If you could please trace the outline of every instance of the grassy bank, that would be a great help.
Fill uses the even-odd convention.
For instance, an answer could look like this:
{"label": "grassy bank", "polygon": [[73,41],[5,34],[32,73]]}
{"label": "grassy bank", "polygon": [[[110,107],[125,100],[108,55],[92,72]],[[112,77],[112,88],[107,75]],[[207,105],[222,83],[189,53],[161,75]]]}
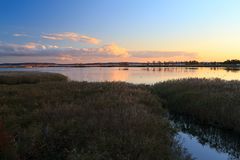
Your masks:
{"label": "grassy bank", "polygon": [[240,81],[226,81],[218,79],[183,79],[181,80],[174,80],[168,81],[161,83],[156,84],[152,87],[154,92],[162,98],[166,100],[168,109],[173,112],[184,114],[188,115],[193,117],[202,123],[215,126],[220,128],[229,129],[233,130],[240,133],[240,118]]}
{"label": "grassy bank", "polygon": [[[0,75],[0,159],[14,159],[23,160],[27,159],[42,160],[107,160],[111,159],[118,160],[173,160],[188,159],[180,147],[174,139],[174,133],[167,120],[163,118],[164,111],[158,98],[150,93],[144,86],[140,86],[124,83],[97,83],[75,82],[68,82],[65,77],[57,74],[27,73],[19,73],[16,77],[16,73]],[[34,79],[33,81],[28,79]]]}
{"label": "grassy bank", "polygon": [[0,84],[20,84],[34,84],[42,82],[57,81],[66,81],[67,79],[68,78],[60,74],[54,73],[35,72],[0,72]]}

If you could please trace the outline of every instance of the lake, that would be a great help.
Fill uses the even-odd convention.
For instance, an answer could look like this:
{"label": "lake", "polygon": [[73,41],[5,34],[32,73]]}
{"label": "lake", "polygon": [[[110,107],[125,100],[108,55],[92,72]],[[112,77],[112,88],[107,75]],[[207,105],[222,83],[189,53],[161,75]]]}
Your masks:
{"label": "lake", "polygon": [[[116,67],[104,68],[99,67],[85,68],[74,68],[52,67],[50,68],[0,68],[0,71],[36,71],[51,72],[60,73],[67,76],[70,80],[81,81],[97,82],[110,81],[121,81],[128,82],[136,84],[152,84],[168,80],[186,78],[220,78],[226,80],[240,80],[240,69],[238,68],[230,69],[232,68],[211,68],[203,67],[199,68],[187,67],[160,67],[152,68],[142,67],[120,68]],[[200,126],[196,125],[190,121],[183,120],[183,117],[174,121],[172,121],[174,126],[179,129],[178,136],[177,134],[176,138],[181,141],[183,146],[198,160],[228,160],[230,159],[235,160],[240,159],[240,139],[238,135],[213,128]]]}
{"label": "lake", "polygon": [[169,80],[173,79],[188,78],[192,77],[203,78],[219,78],[227,80],[240,80],[240,68],[230,69],[232,68],[218,68],[200,67],[196,68],[190,67],[158,67],[154,68],[142,67],[132,67],[126,68],[112,67],[106,68],[108,67],[102,67],[80,68],[74,68],[66,67],[68,68],[58,67],[60,68],[54,67],[47,68],[0,68],[0,71],[38,71],[51,72],[60,73],[67,76],[72,80],[79,81],[99,82],[108,81],[123,81],[138,84],[142,83],[147,84],[153,84],[157,82]]}

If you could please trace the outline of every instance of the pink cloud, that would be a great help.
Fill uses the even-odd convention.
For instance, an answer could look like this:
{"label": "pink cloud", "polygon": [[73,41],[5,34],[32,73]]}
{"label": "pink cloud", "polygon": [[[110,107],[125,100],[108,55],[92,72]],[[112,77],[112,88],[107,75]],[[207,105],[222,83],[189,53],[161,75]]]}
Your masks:
{"label": "pink cloud", "polygon": [[77,33],[71,32],[65,32],[63,33],[49,34],[45,34],[41,36],[43,39],[54,40],[67,40],[76,41],[88,43],[93,44],[99,44],[100,42],[100,40],[96,38],[90,37],[85,35],[81,35]]}
{"label": "pink cloud", "polygon": [[42,44],[31,42],[24,44],[12,44],[0,43],[0,57],[1,57],[0,61],[3,61],[7,59],[14,59],[17,61],[26,57],[26,59],[33,59],[30,61],[36,61],[48,59],[52,62],[56,61],[56,62],[60,61],[62,62],[66,61],[70,63],[73,62],[75,63],[80,62],[101,62],[106,61],[110,62],[117,61],[141,61],[166,60],[186,60],[193,59],[197,58],[197,53],[178,51],[130,51],[115,44],[108,44],[101,47],[89,48],[84,48],[62,47]]}
{"label": "pink cloud", "polygon": [[20,45],[18,46],[24,48],[29,49],[47,49],[48,47],[44,45],[38,43],[30,42],[24,45]]}
{"label": "pink cloud", "polygon": [[111,44],[100,47],[94,48],[80,48],[66,47],[62,47],[50,45],[46,45],[33,42],[28,42],[30,43],[22,44],[10,44],[0,43],[0,56],[32,56],[36,55],[43,56],[48,55],[63,56],[61,55],[68,56],[73,56],[75,57],[80,56],[106,57],[126,57],[128,56],[128,52],[126,49],[122,48],[115,44]]}
{"label": "pink cloud", "polygon": [[98,49],[98,52],[101,53],[108,53],[116,56],[127,57],[128,57],[128,53],[127,49],[117,46],[119,45],[113,44],[108,44],[110,45],[106,45],[101,48]]}

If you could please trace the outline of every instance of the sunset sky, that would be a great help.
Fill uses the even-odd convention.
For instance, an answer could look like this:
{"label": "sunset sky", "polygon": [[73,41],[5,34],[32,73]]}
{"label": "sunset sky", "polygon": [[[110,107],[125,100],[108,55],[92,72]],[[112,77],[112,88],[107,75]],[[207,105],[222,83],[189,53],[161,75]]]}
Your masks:
{"label": "sunset sky", "polygon": [[19,62],[50,62],[63,63],[98,62],[137,61],[141,62],[152,61],[183,61],[188,60],[211,61],[223,61],[227,59],[240,59],[240,0],[0,0],[0,63]]}

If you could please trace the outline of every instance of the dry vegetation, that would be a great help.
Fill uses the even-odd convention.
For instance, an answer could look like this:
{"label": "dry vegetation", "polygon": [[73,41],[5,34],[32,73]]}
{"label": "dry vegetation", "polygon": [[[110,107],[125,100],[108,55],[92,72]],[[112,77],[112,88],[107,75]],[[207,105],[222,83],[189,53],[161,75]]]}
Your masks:
{"label": "dry vegetation", "polygon": [[191,159],[182,150],[174,139],[174,132],[167,120],[163,118],[164,112],[158,98],[150,93],[148,89],[144,86],[138,86],[130,84],[117,82],[111,83],[68,82],[64,76],[56,74],[38,73],[19,73],[15,76],[13,73],[0,76],[0,159],[12,159],[25,160],[29,159],[38,160],[111,160],[170,160]]}
{"label": "dry vegetation", "polygon": [[240,133],[240,96],[240,81],[226,81],[218,79],[183,79],[181,80],[173,80],[161,83],[156,84],[152,87],[154,92],[161,97],[166,100],[167,104],[167,108],[171,111],[177,113],[185,114],[191,116],[196,119],[200,122],[206,124],[221,128],[233,130]]}

